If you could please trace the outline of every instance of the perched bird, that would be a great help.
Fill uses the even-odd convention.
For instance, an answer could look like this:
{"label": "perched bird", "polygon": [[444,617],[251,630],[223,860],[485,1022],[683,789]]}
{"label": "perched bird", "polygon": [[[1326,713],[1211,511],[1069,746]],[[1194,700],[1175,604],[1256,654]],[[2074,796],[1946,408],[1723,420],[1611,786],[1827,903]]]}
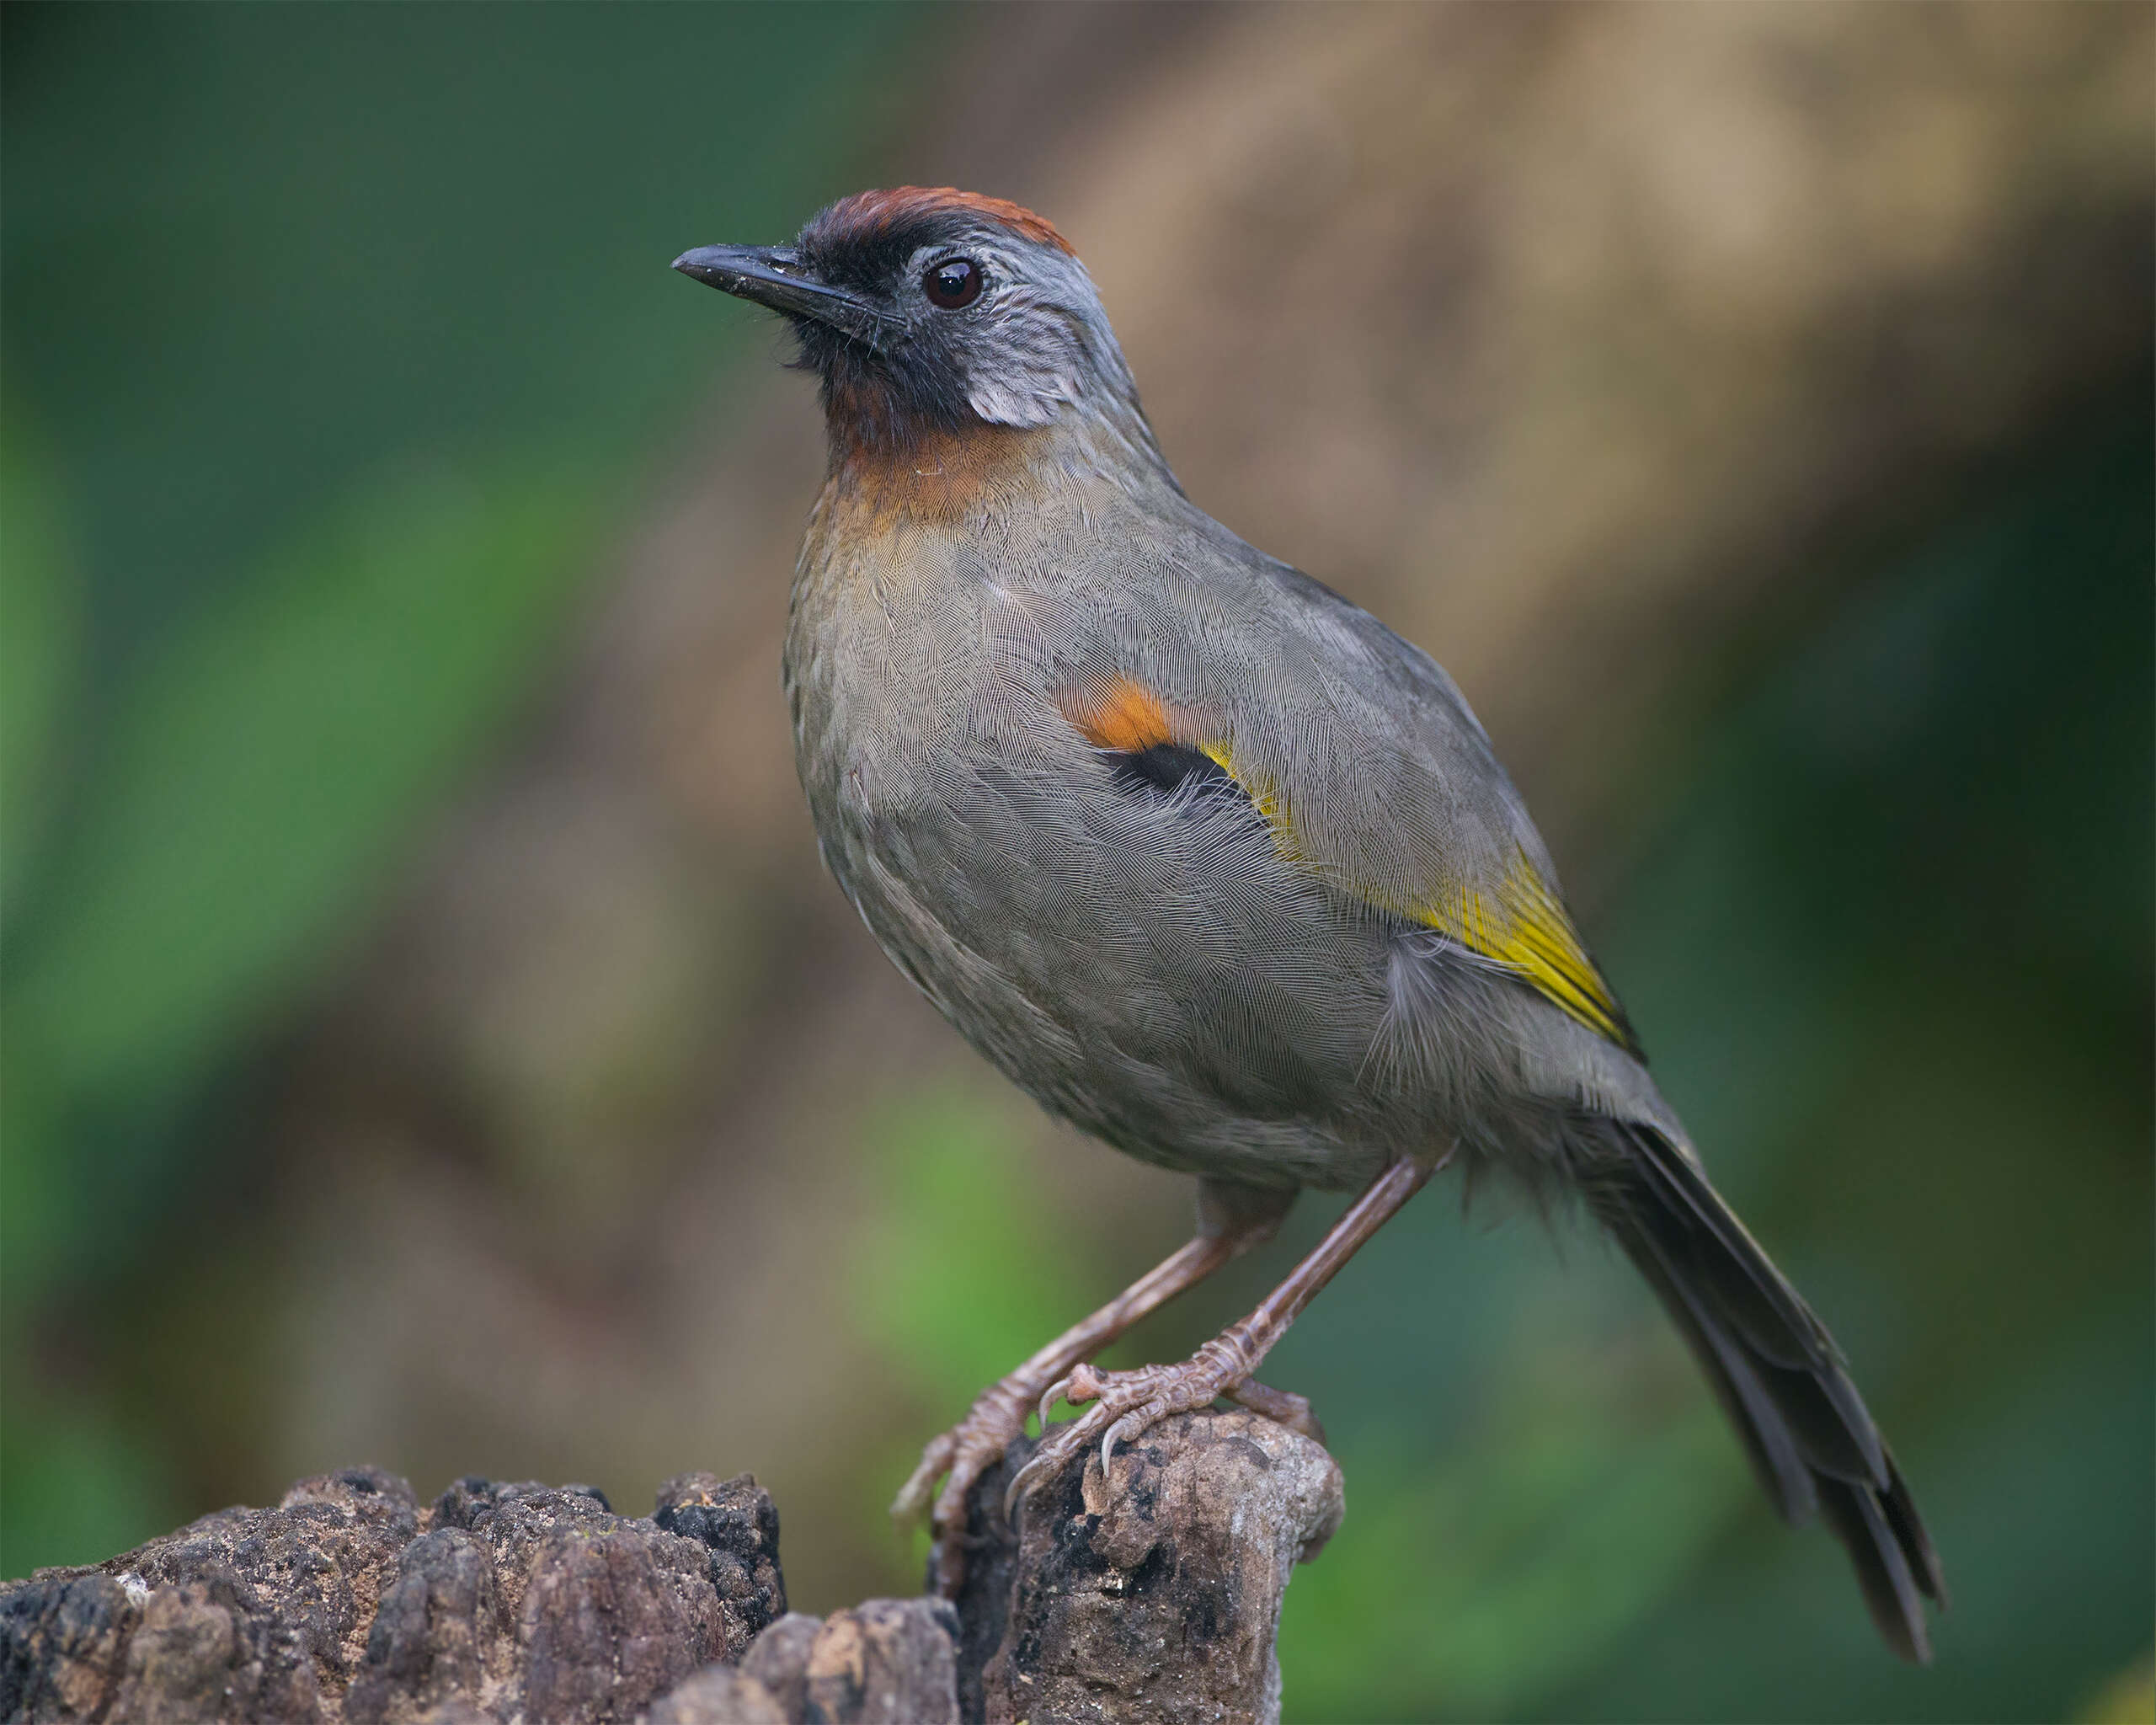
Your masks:
{"label": "perched bird", "polygon": [[[1692,1348],[1773,1501],[1792,1524],[1821,1514],[1849,1551],[1875,1621],[1897,1653],[1928,1658],[1925,1597],[1944,1603],[1941,1570],[1908,1488],[1824,1328],[1716,1192],[1567,911],[1548,852],[1463,696],[1433,659],[1316,581],[1246,544],[1188,499],[1162,455],[1088,272],[1049,222],[1006,200],[910,186],[849,196],[815,215],[790,246],[709,246],[683,254],[676,270],[784,314],[822,388],[830,462],[795,573],[782,665],[802,777],[826,863],[889,956],[967,1039],[1048,1108],[1134,1156],[1198,1176],[1198,1226],[1190,1244],[993,1386],[926,1452],[894,1509],[931,1512],[936,1578],[948,1591],[962,1574],[966,1495],[1039,1407],[1091,1404],[1045,1439],[1012,1482],[1007,1505],[1094,1444],[1103,1459],[1166,1413],[1229,1397],[1315,1433],[1307,1403],[1251,1377],[1293,1319],[1364,1242],[1449,1161],[1547,1197],[1574,1193],[1637,1265]],[[1333,1229],[1255,1311],[1181,1364],[1102,1372],[1090,1360],[1138,1319],[1273,1234],[1299,1188],[1360,1192]]]}

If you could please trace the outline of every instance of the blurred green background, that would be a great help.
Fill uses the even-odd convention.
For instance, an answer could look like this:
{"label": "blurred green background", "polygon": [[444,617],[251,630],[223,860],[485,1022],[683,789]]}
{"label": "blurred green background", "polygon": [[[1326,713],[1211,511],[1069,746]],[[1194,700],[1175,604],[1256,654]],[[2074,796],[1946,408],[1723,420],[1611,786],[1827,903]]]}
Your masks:
{"label": "blurred green background", "polygon": [[[824,200],[866,184],[959,182],[1043,206],[1089,259],[1186,485],[1230,524],[1374,607],[1456,671],[1549,830],[1582,921],[1721,1185],[1836,1329],[1930,1517],[1956,1595],[1930,1671],[1904,1670],[1876,1645],[1833,1542],[1776,1525],[1666,1327],[1598,1242],[1430,1194],[1365,1251],[1283,1343],[1267,1379],[1312,1396],[1348,1473],[1347,1526],[1289,1593],[1281,1649],[1291,1719],[2149,1718],[2156,1336],[2152,1313],[2151,13],[2002,3],[1961,7],[6,8],[0,21],[0,1574],[104,1557],[188,1517],[363,1459],[435,1491],[462,1472],[595,1480],[628,1509],[673,1471],[755,1470],[779,1498],[793,1603],[815,1611],[918,1583],[880,1504],[975,1389],[1177,1242],[1187,1190],[1040,1120],[891,975],[814,861],[775,677],[787,574],[821,461],[813,402],[768,328],[664,270],[691,243],[781,238]],[[1339,1205],[1306,1199],[1282,1242],[1130,1338],[1121,1360],[1182,1352],[1256,1296]]]}

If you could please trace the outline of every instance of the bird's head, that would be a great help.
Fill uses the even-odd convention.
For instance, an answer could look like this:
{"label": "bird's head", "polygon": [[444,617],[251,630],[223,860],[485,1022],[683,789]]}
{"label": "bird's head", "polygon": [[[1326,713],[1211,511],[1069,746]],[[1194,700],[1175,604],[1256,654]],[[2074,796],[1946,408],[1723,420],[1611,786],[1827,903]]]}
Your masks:
{"label": "bird's head", "polygon": [[889,447],[982,426],[1044,427],[1072,412],[1133,421],[1149,446],[1129,371],[1089,275],[1066,242],[1046,220],[1013,203],[947,188],[909,187],[856,194],[819,211],[789,246],[707,246],[681,254],[672,267],[718,289],[781,312],[798,337],[801,366],[819,372],[833,437],[838,444]]}

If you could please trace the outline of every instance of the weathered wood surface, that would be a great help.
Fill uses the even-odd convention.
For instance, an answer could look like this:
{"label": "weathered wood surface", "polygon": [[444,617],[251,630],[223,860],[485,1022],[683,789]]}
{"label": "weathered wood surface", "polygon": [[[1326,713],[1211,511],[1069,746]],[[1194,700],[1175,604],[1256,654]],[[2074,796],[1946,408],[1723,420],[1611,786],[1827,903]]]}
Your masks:
{"label": "weathered wood surface", "polygon": [[51,1570],[0,1587],[0,1718],[58,1725],[173,1725],[195,1720],[363,1725],[585,1725],[645,1719],[652,1725],[955,1725],[958,1721],[1261,1722],[1278,1718],[1280,1683],[1273,1642],[1289,1571],[1330,1538],[1343,1512],[1340,1471],[1321,1447],[1246,1410],[1181,1415],[1118,1454],[1106,1480],[1097,1454],[1041,1487],[1012,1532],[1001,1520],[1001,1471],[983,1481],[974,1502],[974,1562],[960,1601],[876,1599],[821,1619],[787,1612],[776,1507],[752,1477],[686,1474],[661,1487],[651,1517],[620,1516],[594,1488],[461,1481],[424,1506],[403,1479],[369,1467],[302,1481],[273,1509],[225,1510],[96,1567]]}

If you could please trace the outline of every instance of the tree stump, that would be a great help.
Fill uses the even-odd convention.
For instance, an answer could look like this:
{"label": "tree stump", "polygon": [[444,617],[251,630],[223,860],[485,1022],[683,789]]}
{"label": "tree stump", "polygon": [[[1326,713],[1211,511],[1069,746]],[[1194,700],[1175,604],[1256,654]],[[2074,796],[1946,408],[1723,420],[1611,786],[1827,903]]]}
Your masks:
{"label": "tree stump", "polygon": [[683,1476],[662,1487],[650,1518],[618,1516],[594,1488],[461,1481],[427,1506],[394,1476],[365,1467],[299,1482],[274,1509],[227,1509],[107,1562],[0,1584],[0,1717],[44,1725],[165,1725],[197,1720],[365,1725],[957,1725],[957,1721],[1267,1722],[1279,1713],[1274,1638],[1289,1572],[1327,1540],[1342,1517],[1341,1474],[1320,1445],[1245,1410],[1179,1415],[1119,1453],[1105,1478],[1097,1452],[1041,1486],[1011,1531],[999,1513],[1004,1481],[1030,1443],[979,1486],[969,1507],[975,1555],[961,1599],[873,1600],[822,1619],[787,1613],[776,1507],[751,1477]]}

